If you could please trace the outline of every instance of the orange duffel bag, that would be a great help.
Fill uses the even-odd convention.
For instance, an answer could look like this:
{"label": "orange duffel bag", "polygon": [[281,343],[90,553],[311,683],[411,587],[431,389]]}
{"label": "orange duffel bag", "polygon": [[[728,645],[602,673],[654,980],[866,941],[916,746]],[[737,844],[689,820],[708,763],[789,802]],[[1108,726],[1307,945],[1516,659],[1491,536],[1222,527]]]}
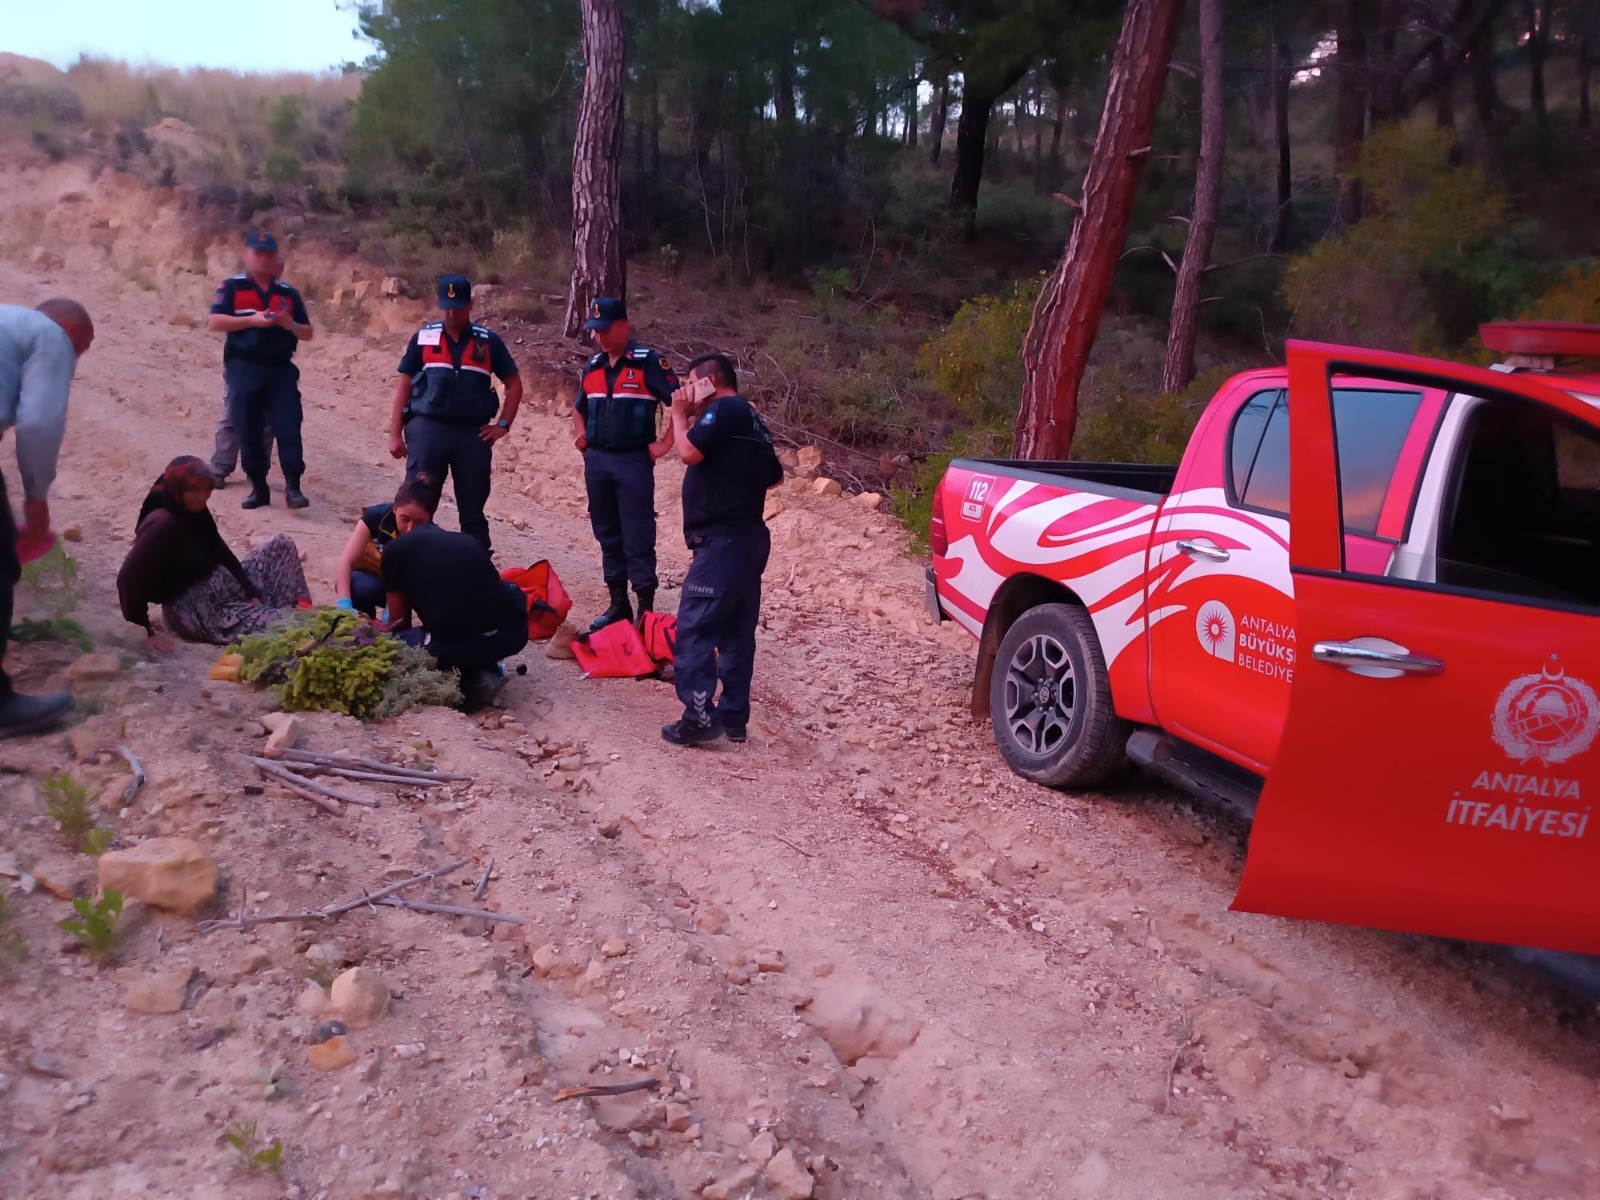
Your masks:
{"label": "orange duffel bag", "polygon": [[501,578],[517,585],[524,593],[528,601],[529,619],[528,623],[530,640],[549,639],[570,612],[573,602],[547,560],[541,560],[528,567],[508,569],[501,573]]}
{"label": "orange duffel bag", "polygon": [[653,675],[658,667],[647,651],[638,629],[629,621],[616,621],[595,632],[582,634],[574,640],[571,647],[573,654],[586,678],[639,678]]}

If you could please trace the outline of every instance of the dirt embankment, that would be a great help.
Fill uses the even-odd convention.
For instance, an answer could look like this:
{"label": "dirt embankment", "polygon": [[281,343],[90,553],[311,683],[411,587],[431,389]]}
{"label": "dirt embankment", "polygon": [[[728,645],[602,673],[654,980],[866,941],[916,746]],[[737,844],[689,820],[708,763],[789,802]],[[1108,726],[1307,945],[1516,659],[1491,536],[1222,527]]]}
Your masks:
{"label": "dirt embankment", "polygon": [[[256,778],[233,755],[258,745],[262,696],[205,680],[204,648],[152,663],[117,616],[111,582],[145,486],[172,454],[206,451],[220,396],[218,341],[195,326],[232,246],[191,234],[174,199],[64,166],[0,172],[0,299],[75,293],[94,308],[101,336],[78,372],[57,524],[81,526],[82,621],[126,666],[112,681],[77,685],[101,712],[86,729],[0,748],[0,882],[33,953],[0,990],[0,1193],[8,1197],[764,1197],[1101,1198],[1370,1197],[1385,1200],[1575,1199],[1597,1194],[1595,1025],[1513,970],[1438,942],[1227,913],[1241,852],[1234,832],[1167,795],[1070,796],[1030,788],[1009,774],[964,706],[971,643],[921,613],[921,575],[889,518],[842,499],[781,492],[748,746],[683,753],[656,736],[675,706],[665,684],[588,682],[534,650],[499,713],[476,720],[434,710],[373,728],[326,716],[307,721],[309,745],[473,775],[475,783],[411,795],[375,788],[382,806],[332,817]],[[332,293],[382,276],[346,257],[299,245],[290,278],[312,278],[320,337],[302,354],[313,508],[239,513],[234,490],[214,502],[235,544],[291,531],[322,598],[357,508],[393,492],[383,419],[390,378],[415,307],[396,299],[335,308]],[[92,863],[61,848],[43,811],[41,779],[63,769],[92,786],[124,845],[161,835],[192,837],[221,870],[220,912],[265,913],[338,902],[463,856],[468,866],[413,895],[522,915],[526,927],[380,907],[327,922],[198,933],[194,918],[156,912],[132,937],[119,972],[64,951],[65,894],[91,887]],[[557,375],[542,378],[527,416],[499,450],[492,516],[506,561],[550,558],[587,614],[603,599]],[[379,973],[392,996],[377,1022],[350,1029],[355,1063],[322,1073],[307,1058],[329,978],[355,964]],[[675,534],[680,468],[664,466],[658,486],[667,605],[688,559]],[[247,1174],[223,1134],[248,1120],[285,1146],[280,1173]],[[128,776],[98,745],[120,738],[140,753],[151,783],[126,809],[116,803]],[[55,684],[72,654],[45,644],[16,653],[25,686]],[[651,1076],[662,1089],[610,1099],[555,1101],[559,1088]],[[572,354],[520,330],[521,353],[563,368]],[[177,975],[177,1012],[146,1014],[153,988]],[[470,895],[492,858],[484,901]]]}

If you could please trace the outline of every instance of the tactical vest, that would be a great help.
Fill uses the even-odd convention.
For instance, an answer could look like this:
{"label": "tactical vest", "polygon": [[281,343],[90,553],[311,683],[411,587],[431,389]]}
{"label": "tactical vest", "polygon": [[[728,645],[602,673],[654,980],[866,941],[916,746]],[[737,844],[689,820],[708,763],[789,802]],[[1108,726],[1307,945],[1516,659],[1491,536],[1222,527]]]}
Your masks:
{"label": "tactical vest", "polygon": [[407,414],[460,423],[485,424],[492,420],[498,410],[499,402],[492,385],[491,352],[488,330],[476,325],[469,327],[459,367],[455,366],[442,322],[435,322],[423,328],[417,336],[423,367],[414,378]]}
{"label": "tactical vest", "polygon": [[646,369],[652,350],[634,346],[618,363],[614,382],[608,381],[608,357],[601,353],[591,359],[583,375],[582,388],[585,398],[585,436],[592,447],[610,451],[628,451],[644,449],[656,440],[656,401],[646,384]]}

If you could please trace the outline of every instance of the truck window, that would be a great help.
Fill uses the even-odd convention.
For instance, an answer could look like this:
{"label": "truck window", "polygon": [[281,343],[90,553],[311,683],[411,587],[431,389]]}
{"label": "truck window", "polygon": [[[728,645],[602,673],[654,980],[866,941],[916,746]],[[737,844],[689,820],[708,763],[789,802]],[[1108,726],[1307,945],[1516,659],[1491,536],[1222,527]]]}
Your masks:
{"label": "truck window", "polygon": [[[1422,400],[1421,392],[1345,388],[1333,390],[1334,422],[1338,453],[1344,529],[1351,533],[1374,534],[1399,457]],[[1286,392],[1281,390],[1257,393],[1239,409],[1230,436],[1230,481],[1233,502],[1250,509],[1287,517],[1289,510],[1289,417]]]}
{"label": "truck window", "polygon": [[1443,511],[1437,557],[1424,577],[1443,585],[1518,597],[1600,607],[1600,433],[1531,402],[1494,399],[1480,404],[1468,419]]}

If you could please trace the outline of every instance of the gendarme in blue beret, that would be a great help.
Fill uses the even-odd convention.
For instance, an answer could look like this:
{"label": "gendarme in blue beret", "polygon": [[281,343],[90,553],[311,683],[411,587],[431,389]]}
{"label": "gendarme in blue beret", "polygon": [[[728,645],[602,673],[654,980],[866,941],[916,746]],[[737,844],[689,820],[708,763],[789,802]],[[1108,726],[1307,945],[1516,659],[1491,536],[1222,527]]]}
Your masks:
{"label": "gendarme in blue beret", "polygon": [[249,249],[274,252],[278,251],[278,244],[276,238],[271,233],[261,230],[253,230],[246,235],[246,244]]}
{"label": "gendarme in blue beret", "polygon": [[458,274],[448,274],[440,277],[437,287],[437,295],[438,307],[443,310],[451,311],[465,309],[471,305],[472,284],[465,276]]}
{"label": "gendarme in blue beret", "polygon": [[592,301],[589,311],[589,318],[583,327],[590,330],[599,330],[608,328],[616,322],[627,320],[625,302],[621,298],[601,297]]}

